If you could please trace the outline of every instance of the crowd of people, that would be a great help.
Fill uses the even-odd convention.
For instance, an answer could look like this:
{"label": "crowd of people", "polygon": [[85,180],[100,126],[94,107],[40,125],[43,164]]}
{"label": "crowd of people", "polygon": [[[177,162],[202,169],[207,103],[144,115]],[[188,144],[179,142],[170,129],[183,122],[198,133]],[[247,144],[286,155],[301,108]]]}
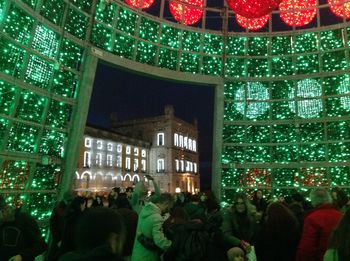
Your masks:
{"label": "crowd of people", "polygon": [[48,246],[43,240],[36,222],[29,216],[8,206],[4,198],[0,200],[0,260],[22,261],[33,260],[42,253],[45,260],[54,261],[96,260],[167,261],[257,261],[341,261],[350,260],[350,211],[348,195],[341,189],[336,187],[330,191],[319,187],[311,191],[309,202],[301,193],[295,192],[285,197],[271,198],[260,190],[256,190],[252,195],[241,192],[235,194],[231,205],[222,207],[211,192],[197,194],[179,193],[172,195],[168,193],[161,193],[154,182],[154,192],[149,194],[144,182],[139,182],[135,187],[126,189],[114,188],[108,196],[94,195],[88,198],[67,192],[53,210],[50,221],[50,238]]}

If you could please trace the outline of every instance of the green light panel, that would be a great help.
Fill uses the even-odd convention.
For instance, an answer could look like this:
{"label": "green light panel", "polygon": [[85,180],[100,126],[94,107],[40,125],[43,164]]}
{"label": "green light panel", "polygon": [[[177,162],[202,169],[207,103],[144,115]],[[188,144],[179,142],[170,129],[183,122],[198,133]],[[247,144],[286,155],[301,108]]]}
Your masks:
{"label": "green light panel", "polygon": [[99,24],[94,24],[93,28],[92,39],[91,39],[94,45],[100,48],[105,50],[110,51],[112,50],[111,42],[112,38],[111,40],[112,33],[111,30],[110,30]]}
{"label": "green light panel", "polygon": [[88,19],[84,14],[73,8],[69,9],[66,20],[64,29],[68,32],[80,39],[85,39],[85,36],[87,28],[87,23]]}
{"label": "green light panel", "polygon": [[124,35],[116,34],[115,39],[114,48],[113,53],[121,57],[132,59],[134,50],[135,48],[135,42],[134,38],[129,37]]}
{"label": "green light panel", "polygon": [[41,142],[39,150],[39,152],[43,154],[44,155],[49,155],[54,156],[58,158],[62,158],[63,156],[65,141],[67,138],[67,134],[53,130],[45,129],[43,136],[40,142]]}
{"label": "green light panel", "polygon": [[37,164],[33,179],[33,181],[31,185],[31,189],[36,190],[49,190],[56,189],[58,185],[58,180],[60,171],[60,167],[56,164],[47,165]]}
{"label": "green light panel", "polygon": [[135,25],[138,15],[125,8],[120,8],[119,11],[116,28],[121,31],[129,35],[134,35],[136,26]]}
{"label": "green light panel", "polygon": [[16,78],[19,78],[24,66],[24,57],[26,53],[26,52],[17,45],[10,41],[4,38],[0,38],[0,71]]}
{"label": "green light panel", "polygon": [[151,65],[155,65],[155,60],[157,47],[155,45],[149,44],[145,42],[139,42],[138,44],[137,55],[136,60],[141,63],[145,63]]}
{"label": "green light panel", "polygon": [[180,30],[170,26],[163,24],[162,27],[162,32],[161,36],[160,41],[161,44],[172,48],[179,48],[180,42],[181,31]]}
{"label": "green light panel", "polygon": [[145,40],[153,43],[157,43],[158,41],[159,23],[154,22],[142,17],[141,20],[139,30],[139,37]]}
{"label": "green light panel", "polygon": [[6,160],[2,162],[2,171],[0,175],[0,188],[3,189],[13,189],[22,190],[25,188],[28,178],[30,170],[30,165],[25,161],[15,160],[17,161]]}
{"label": "green light panel", "polygon": [[52,78],[53,74],[54,65],[49,63],[42,59],[34,55],[29,56],[29,61],[25,75],[25,82],[27,82],[33,85],[44,88],[44,89],[48,89],[50,84],[50,79]]}
{"label": "green light panel", "polygon": [[42,4],[41,8],[40,13],[46,19],[51,22],[57,25],[60,25],[62,21],[64,12],[64,10],[66,3],[63,1],[62,1],[42,0]]}
{"label": "green light panel", "polygon": [[104,0],[99,0],[98,3],[96,11],[95,19],[104,23],[110,26],[111,26],[113,21],[114,15],[116,11],[116,5],[112,4],[106,4],[106,1]]}
{"label": "green light panel", "polygon": [[0,114],[10,115],[12,113],[14,106],[15,103],[14,102],[16,93],[16,89],[14,85],[8,83],[3,81],[0,81],[0,98],[1,96],[0,103]]}
{"label": "green light panel", "polygon": [[173,50],[164,48],[160,48],[159,59],[159,67],[166,68],[172,70],[176,70],[177,62],[178,52],[177,52]]}
{"label": "green light panel", "polygon": [[20,98],[15,117],[21,119],[38,123],[41,123],[42,121],[44,109],[46,106],[47,100],[44,98],[32,92],[27,91],[23,91],[20,96]]}
{"label": "green light panel", "polygon": [[12,4],[10,8],[8,16],[6,18],[4,25],[3,32],[7,33],[9,36],[21,43],[25,45],[28,45],[29,41],[30,41],[32,28],[34,24],[34,19],[32,18],[25,12],[13,4]]}

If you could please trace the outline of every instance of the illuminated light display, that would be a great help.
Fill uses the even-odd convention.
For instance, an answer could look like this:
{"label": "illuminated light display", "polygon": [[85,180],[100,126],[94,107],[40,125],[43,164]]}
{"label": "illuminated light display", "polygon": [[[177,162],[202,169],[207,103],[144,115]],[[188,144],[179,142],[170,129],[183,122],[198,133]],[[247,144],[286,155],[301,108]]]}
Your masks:
{"label": "illuminated light display", "polygon": [[314,118],[319,116],[319,114],[322,110],[322,102],[320,98],[322,94],[322,88],[320,84],[317,80],[313,79],[305,79],[297,82],[297,87],[295,96],[294,94],[294,90],[291,90],[289,94],[289,98],[296,100],[294,101],[289,101],[289,108],[300,117],[305,118]]}
{"label": "illuminated light display", "polygon": [[152,6],[152,5],[154,2],[154,0],[125,0],[125,1],[127,4],[136,8],[147,9]]}
{"label": "illuminated light display", "polygon": [[346,77],[341,83],[338,90],[339,94],[346,95],[348,96],[344,96],[340,97],[340,101],[342,106],[345,110],[350,111],[350,81],[349,77]]}
{"label": "illuminated light display", "polygon": [[327,1],[330,6],[330,10],[337,16],[348,19],[349,17],[350,19],[350,2],[346,0],[327,0]]}
{"label": "illuminated light display", "polygon": [[178,22],[183,23],[187,25],[191,25],[196,23],[200,20],[202,16],[204,11],[203,6],[204,8],[204,0],[180,0],[176,2],[174,1],[169,1],[169,5],[170,11],[172,15]]}
{"label": "illuminated light display", "polygon": [[257,18],[247,18],[238,14],[236,14],[236,19],[239,25],[246,29],[254,31],[254,30],[258,30],[264,27],[267,23],[269,19],[269,15],[267,15]]}
{"label": "illuminated light display", "polygon": [[242,85],[237,91],[235,95],[235,100],[238,100],[235,104],[235,109],[243,115],[245,114],[248,119],[254,119],[265,113],[269,109],[269,104],[264,101],[269,99],[269,95],[268,90],[264,85],[258,82],[249,82],[245,85]]}
{"label": "illuminated light display", "polygon": [[310,23],[315,17],[317,12],[316,5],[316,0],[283,0],[280,4],[279,6],[280,14],[281,19],[288,25],[297,27],[306,25]]}
{"label": "illuminated light display", "polygon": [[268,14],[273,10],[277,8],[281,1],[282,0],[227,0],[227,3],[230,8],[237,14],[238,14],[247,18],[258,18],[264,16]]}

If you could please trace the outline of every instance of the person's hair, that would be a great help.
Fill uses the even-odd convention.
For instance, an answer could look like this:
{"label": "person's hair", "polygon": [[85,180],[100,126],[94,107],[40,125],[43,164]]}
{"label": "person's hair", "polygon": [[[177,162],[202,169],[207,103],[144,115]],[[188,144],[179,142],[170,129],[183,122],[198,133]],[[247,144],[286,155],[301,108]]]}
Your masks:
{"label": "person's hair", "polygon": [[82,216],[78,224],[76,232],[76,240],[78,251],[83,253],[88,251],[99,246],[107,244],[111,234],[112,233],[119,235],[120,245],[124,243],[125,232],[123,223],[122,218],[118,212],[109,208],[98,207],[96,208],[88,209]]}
{"label": "person's hair", "polygon": [[125,191],[128,192],[133,192],[134,188],[133,190],[133,187],[127,187]]}
{"label": "person's hair", "polygon": [[348,209],[331,235],[328,246],[329,249],[335,249],[337,252],[338,256],[338,260],[341,261],[350,260],[350,209]]}
{"label": "person's hair", "polygon": [[278,202],[275,202],[270,204],[267,208],[266,213],[266,228],[268,233],[275,236],[275,238],[281,237],[284,239],[286,239],[297,232],[299,228],[299,223],[296,217],[291,210],[282,203]]}
{"label": "person's hair", "polygon": [[312,190],[310,194],[310,198],[311,202],[314,207],[320,205],[324,204],[329,203],[331,202],[331,198],[329,194],[326,189],[321,188],[317,188],[313,190]]}
{"label": "person's hair", "polygon": [[349,199],[349,198],[345,191],[340,188],[335,188],[337,189],[331,189],[333,190],[331,191],[336,193],[336,199],[334,200],[333,201],[334,206],[338,209],[340,210],[341,209],[348,203]]}
{"label": "person's hair", "polygon": [[253,219],[253,213],[255,212],[255,208],[250,202],[246,194],[242,192],[241,192],[234,194],[233,207],[232,209],[235,214],[236,212],[236,207],[238,200],[239,199],[243,200],[243,202],[246,208],[246,212],[247,216],[249,219]]}
{"label": "person's hair", "polygon": [[159,203],[157,204],[168,203],[173,203],[174,199],[172,195],[169,193],[163,193],[158,196],[156,196],[152,198],[152,202],[156,204]]}

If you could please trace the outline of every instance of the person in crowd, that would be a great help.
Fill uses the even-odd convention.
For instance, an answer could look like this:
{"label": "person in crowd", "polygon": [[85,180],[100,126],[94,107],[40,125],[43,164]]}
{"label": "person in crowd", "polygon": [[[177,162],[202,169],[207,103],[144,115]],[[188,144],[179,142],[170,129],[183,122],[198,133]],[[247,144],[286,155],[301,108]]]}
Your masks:
{"label": "person in crowd", "polygon": [[298,221],[300,233],[301,234],[303,227],[304,221],[304,217],[305,213],[303,208],[301,204],[297,202],[292,202],[292,203],[288,205],[288,207],[292,212],[297,219]]}
{"label": "person in crowd", "polygon": [[185,203],[184,209],[187,213],[190,219],[199,219],[203,221],[204,221],[205,217],[205,210],[200,203],[200,196],[197,194],[193,194],[195,195],[191,195],[190,200],[191,201],[186,204]]}
{"label": "person in crowd", "polygon": [[350,209],[348,209],[345,213],[343,217],[337,226],[334,230],[331,236],[328,244],[328,248],[324,256],[324,261],[346,261],[350,260]]}
{"label": "person in crowd", "polygon": [[133,192],[134,191],[133,187],[127,187],[125,191],[126,195],[128,200],[131,200]]}
{"label": "person in crowd", "polygon": [[255,206],[257,214],[257,218],[259,221],[262,220],[263,217],[267,207],[267,201],[264,199],[262,190],[259,189],[259,190],[254,191],[252,200],[252,204]]}
{"label": "person in crowd", "polygon": [[96,208],[91,208],[84,212],[77,227],[76,234],[76,248],[72,251],[65,254],[58,260],[63,261],[123,261],[121,255],[126,234],[122,218],[115,210],[107,208],[98,207]]}
{"label": "person in crowd", "polygon": [[291,203],[295,202],[301,204],[301,207],[302,205],[304,211],[302,212],[306,213],[311,210],[313,209],[312,203],[311,203],[305,199],[305,197],[299,192],[293,192],[291,195],[292,202]]}
{"label": "person in crowd", "polygon": [[64,228],[64,218],[68,206],[73,199],[74,195],[72,191],[66,191],[63,195],[62,199],[53,210],[51,214],[50,221],[50,227],[49,225],[50,233],[51,236],[50,241],[49,248],[47,254],[47,260],[54,261],[58,259],[59,253],[59,249],[61,245],[62,241],[62,237]]}
{"label": "person in crowd", "polygon": [[252,206],[244,193],[237,193],[234,197],[234,202],[233,206],[229,209],[223,212],[223,222],[221,227],[224,239],[228,249],[234,247],[240,247],[247,253],[251,252],[251,247],[254,243],[256,235],[258,230],[257,223],[255,218],[254,207]]}
{"label": "person in crowd", "polygon": [[115,207],[123,219],[126,231],[126,235],[125,243],[123,248],[122,255],[125,261],[127,261],[131,259],[132,249],[133,251],[133,246],[136,234],[137,223],[138,219],[138,214],[134,211],[132,209],[129,201],[127,197],[127,194],[123,193],[121,193],[117,199]]}
{"label": "person in crowd", "polygon": [[342,213],[335,208],[332,204],[330,195],[324,188],[317,188],[310,193],[311,203],[315,208],[307,213],[304,220],[304,225],[300,242],[297,251],[296,261],[320,261],[322,260],[327,247],[327,243],[331,233],[338,223],[342,216]]}
{"label": "person in crowd", "polygon": [[286,206],[278,202],[276,202],[269,205],[267,209],[265,221],[262,225],[262,228],[257,237],[255,245],[257,260],[262,261],[295,261],[295,255],[300,236],[299,224],[296,218],[293,214]]}
{"label": "person in crowd", "polygon": [[170,247],[171,241],[167,239],[164,233],[162,228],[164,221],[162,215],[168,212],[173,205],[173,198],[171,194],[167,193],[164,193],[159,196],[152,199],[152,202],[147,203],[140,213],[137,228],[136,236],[131,260],[136,261],[146,260],[149,261],[156,261],[160,260],[160,251],[164,251]]}
{"label": "person in crowd", "polygon": [[345,191],[338,187],[334,187],[331,192],[333,204],[335,207],[336,208],[341,211],[344,212],[348,209],[349,198]]}
{"label": "person in crowd", "polygon": [[83,212],[85,208],[85,198],[80,196],[76,196],[68,206],[67,209],[66,213],[64,217],[64,227],[62,237],[62,243],[60,249],[60,256],[67,252],[71,251],[75,249],[75,240],[74,236],[75,234],[75,230]]}
{"label": "person in crowd", "polygon": [[40,230],[35,220],[29,215],[8,205],[4,197],[0,195],[0,260],[21,261],[34,261],[35,257],[43,253],[47,248],[46,244],[41,235]]}
{"label": "person in crowd", "polygon": [[163,229],[164,233],[168,239],[173,240],[174,237],[178,230],[178,227],[184,224],[189,221],[189,217],[187,213],[184,209],[184,208],[177,206],[178,207],[173,207],[170,212],[170,216],[164,221],[163,225]]}
{"label": "person in crowd", "polygon": [[120,192],[120,188],[118,187],[114,187],[110,192],[108,196],[108,207],[110,207],[114,206]]}
{"label": "person in crowd", "polygon": [[148,197],[148,190],[144,181],[140,181],[136,184],[130,201],[132,209],[139,214],[147,202],[153,197],[158,197],[161,193],[159,187],[155,181],[154,180],[152,176],[148,175],[146,175],[146,177],[148,181],[153,183],[154,191],[153,195],[150,197]]}
{"label": "person in crowd", "polygon": [[98,195],[97,195],[93,197],[93,201],[92,202],[91,207],[102,207],[104,206],[102,197]]}

